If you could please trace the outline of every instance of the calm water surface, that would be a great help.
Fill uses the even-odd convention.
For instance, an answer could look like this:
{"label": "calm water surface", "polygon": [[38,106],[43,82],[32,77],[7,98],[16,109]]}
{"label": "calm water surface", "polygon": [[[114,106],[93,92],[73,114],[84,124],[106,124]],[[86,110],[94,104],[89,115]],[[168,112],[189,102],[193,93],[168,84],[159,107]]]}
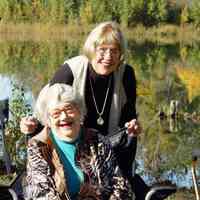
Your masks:
{"label": "calm water surface", "polygon": [[[136,74],[138,85],[137,92],[138,90],[137,108],[139,119],[143,128],[143,132],[139,140],[137,156],[137,170],[144,178],[147,182],[151,184],[168,180],[173,183],[178,185],[179,188],[192,188],[191,159],[191,154],[194,149],[200,148],[200,63],[200,44],[187,45],[181,44],[167,44],[145,43],[139,44],[134,41],[129,41],[129,49],[127,57],[128,62],[134,67]],[[54,41],[50,42],[1,42],[0,49],[0,100],[12,97],[12,86],[13,82],[23,86],[27,102],[33,104],[35,98],[43,85],[47,83],[55,71],[64,60],[79,53],[80,44],[73,44],[65,42]],[[170,104],[175,101],[177,105],[178,114],[175,119],[171,117],[170,110]],[[199,169],[197,173],[199,176]]]}

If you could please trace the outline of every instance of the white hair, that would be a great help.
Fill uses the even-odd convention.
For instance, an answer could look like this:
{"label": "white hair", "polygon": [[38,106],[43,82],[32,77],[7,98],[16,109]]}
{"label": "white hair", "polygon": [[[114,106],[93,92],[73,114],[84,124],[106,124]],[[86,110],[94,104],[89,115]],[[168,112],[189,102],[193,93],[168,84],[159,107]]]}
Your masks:
{"label": "white hair", "polygon": [[48,120],[48,112],[50,108],[54,107],[67,102],[67,103],[71,103],[75,104],[81,113],[82,115],[82,102],[79,97],[75,92],[72,86],[65,84],[57,83],[50,86],[49,85],[49,84],[44,87],[39,94],[35,105],[34,114],[39,121],[45,126]]}

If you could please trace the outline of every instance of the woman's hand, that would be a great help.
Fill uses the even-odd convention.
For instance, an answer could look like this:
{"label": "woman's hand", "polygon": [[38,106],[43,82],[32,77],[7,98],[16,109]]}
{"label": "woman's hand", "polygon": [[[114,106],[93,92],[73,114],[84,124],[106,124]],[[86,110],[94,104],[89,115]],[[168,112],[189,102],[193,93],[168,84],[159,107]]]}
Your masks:
{"label": "woman's hand", "polygon": [[142,129],[139,122],[135,119],[132,119],[132,120],[126,123],[125,126],[127,127],[128,133],[128,134],[133,136],[137,136],[141,133]]}
{"label": "woman's hand", "polygon": [[23,117],[20,122],[20,131],[25,134],[29,134],[33,133],[36,129],[38,125],[38,123],[37,119],[32,116],[27,116],[29,117]]}

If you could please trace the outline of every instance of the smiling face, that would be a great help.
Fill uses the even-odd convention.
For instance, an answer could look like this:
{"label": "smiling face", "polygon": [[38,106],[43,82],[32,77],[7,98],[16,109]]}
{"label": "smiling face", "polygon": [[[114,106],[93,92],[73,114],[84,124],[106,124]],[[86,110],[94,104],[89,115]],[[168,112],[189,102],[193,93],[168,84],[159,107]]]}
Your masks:
{"label": "smiling face", "polygon": [[68,142],[73,141],[78,137],[80,128],[80,112],[76,105],[72,103],[65,103],[57,105],[55,107],[51,107],[51,109],[49,109],[49,125],[50,127],[59,139],[63,140],[68,141]]}
{"label": "smiling face", "polygon": [[108,75],[114,71],[116,70],[120,63],[120,58],[121,56],[120,51],[118,46],[114,44],[102,44],[98,46],[97,46],[93,57],[91,62],[93,67],[93,68],[97,74],[104,75]]}
{"label": "smiling face", "polygon": [[109,22],[105,22],[101,23],[91,31],[86,40],[83,47],[83,54],[88,58],[90,63],[91,63],[94,70],[97,74],[104,75],[108,75],[114,71],[118,68],[120,64],[124,62],[126,55],[126,47],[127,49],[126,41],[119,27],[119,24],[116,23],[111,21],[107,21]]}

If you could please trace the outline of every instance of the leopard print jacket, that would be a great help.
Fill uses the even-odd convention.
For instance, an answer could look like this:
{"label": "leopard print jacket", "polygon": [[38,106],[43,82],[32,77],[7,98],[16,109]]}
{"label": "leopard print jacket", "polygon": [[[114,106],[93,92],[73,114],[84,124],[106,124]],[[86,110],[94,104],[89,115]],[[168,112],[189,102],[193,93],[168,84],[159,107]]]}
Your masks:
{"label": "leopard print jacket", "polygon": [[[128,182],[122,175],[119,168],[116,163],[116,159],[111,148],[110,144],[107,139],[103,136],[90,129],[85,129],[82,135],[81,141],[77,147],[78,149],[76,157],[77,164],[79,165],[84,173],[84,182],[81,186],[80,191],[76,199],[77,200],[134,200],[135,197]],[[66,178],[64,175],[64,170],[57,153],[52,143],[51,139],[47,136],[45,140],[41,141],[36,135],[37,138],[33,137],[28,143],[27,175],[26,179],[27,183],[25,190],[25,195],[27,200],[72,200],[69,195],[66,184]]]}

